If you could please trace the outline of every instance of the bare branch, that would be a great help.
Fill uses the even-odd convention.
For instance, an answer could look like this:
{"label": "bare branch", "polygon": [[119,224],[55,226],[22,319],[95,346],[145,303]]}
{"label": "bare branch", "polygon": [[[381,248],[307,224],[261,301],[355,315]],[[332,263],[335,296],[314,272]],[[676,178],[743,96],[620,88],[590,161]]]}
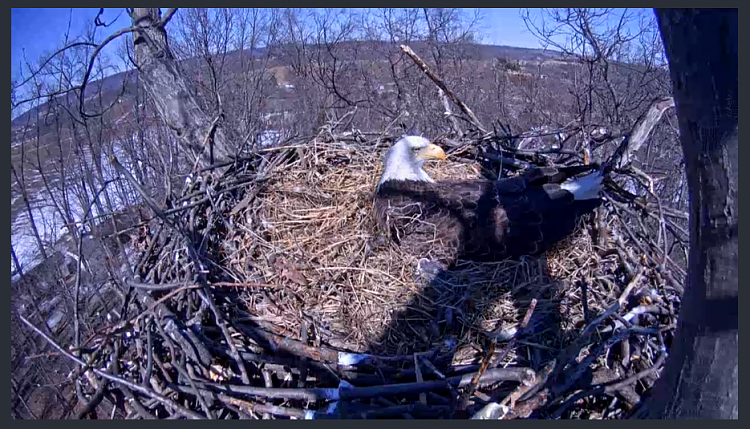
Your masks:
{"label": "bare branch", "polygon": [[670,96],[654,101],[650,107],[638,120],[629,134],[627,141],[627,149],[623,154],[618,164],[618,168],[622,168],[631,162],[633,156],[642,146],[647,140],[652,131],[667,110],[675,106],[674,99]]}
{"label": "bare branch", "polygon": [[[131,389],[152,398],[173,409],[182,415],[194,419],[204,419],[204,417],[183,407],[171,400],[149,389],[103,371],[96,368],[90,368],[91,371],[108,380],[126,386]],[[70,353],[58,344],[50,337],[35,326],[22,315],[18,316],[28,327],[41,336],[51,345],[70,360],[72,360],[84,368],[87,367],[86,363]]]}
{"label": "bare branch", "polygon": [[157,25],[162,28],[166,26],[171,19],[178,10],[178,8],[169,8],[160,21]]}
{"label": "bare branch", "polygon": [[101,43],[97,46],[91,56],[80,87],[79,102],[79,108],[81,116],[85,118],[97,116],[97,114],[87,114],[84,107],[85,97],[85,92],[89,77],[92,71],[97,57],[103,48],[108,44],[119,37],[137,30],[137,27],[127,27],[119,30],[109,36]]}
{"label": "bare branch", "polygon": [[471,123],[480,131],[486,134],[486,130],[470,108],[457,97],[453,91],[449,89],[443,81],[434,73],[430,70],[425,62],[408,46],[404,45],[400,45],[400,49],[414,61],[420,68],[464,113],[471,119]]}

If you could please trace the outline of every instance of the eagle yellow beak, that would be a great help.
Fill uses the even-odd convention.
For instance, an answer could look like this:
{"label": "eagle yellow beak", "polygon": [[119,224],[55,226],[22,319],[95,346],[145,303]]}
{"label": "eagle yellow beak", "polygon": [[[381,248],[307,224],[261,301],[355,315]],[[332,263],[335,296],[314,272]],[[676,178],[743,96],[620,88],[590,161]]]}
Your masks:
{"label": "eagle yellow beak", "polygon": [[441,160],[446,160],[446,155],[443,149],[436,145],[431,143],[423,149],[419,151],[418,156],[419,159],[428,160],[435,160],[433,159]]}

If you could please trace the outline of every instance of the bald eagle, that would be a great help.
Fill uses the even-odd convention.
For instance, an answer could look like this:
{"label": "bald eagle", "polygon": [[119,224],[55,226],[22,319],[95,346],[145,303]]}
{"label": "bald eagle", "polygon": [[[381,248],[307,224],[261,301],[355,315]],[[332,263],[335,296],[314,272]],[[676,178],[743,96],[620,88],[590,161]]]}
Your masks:
{"label": "bald eagle", "polygon": [[500,258],[539,254],[574,231],[577,222],[581,216],[592,211],[601,204],[602,173],[596,165],[531,168],[519,176],[492,181],[487,180],[435,181],[422,169],[426,160],[444,160],[446,155],[443,149],[422,137],[406,136],[397,141],[384,155],[384,169],[375,194],[374,213],[378,229],[405,251],[424,260],[438,262],[444,269],[454,264],[458,258],[469,260],[496,260]]}

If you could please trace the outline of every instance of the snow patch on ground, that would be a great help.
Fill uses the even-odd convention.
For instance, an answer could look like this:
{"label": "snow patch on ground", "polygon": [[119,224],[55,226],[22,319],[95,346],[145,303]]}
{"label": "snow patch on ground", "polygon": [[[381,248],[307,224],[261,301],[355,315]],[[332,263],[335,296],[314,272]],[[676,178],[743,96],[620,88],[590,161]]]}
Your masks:
{"label": "snow patch on ground", "polygon": [[[68,232],[65,222],[54,206],[46,190],[39,188],[41,192],[37,195],[31,195],[32,203],[32,214],[41,239],[46,248],[55,243]],[[31,227],[28,212],[24,209],[19,211],[11,226],[11,243],[23,271],[29,271],[41,263],[42,259],[38,244]],[[136,163],[132,162],[121,144],[115,144],[113,149],[115,155],[123,166],[135,176]],[[69,192],[70,211],[75,222],[80,222],[87,208],[83,206],[73,192]],[[115,211],[123,210],[129,205],[127,201],[123,200],[118,192],[113,192],[114,187],[111,183],[108,188],[111,202]],[[117,173],[109,161],[107,154],[101,153],[101,166],[106,179],[118,177]],[[81,156],[86,162],[93,163],[93,157],[87,147]],[[91,216],[102,216],[95,204],[91,208]],[[22,196],[18,195],[11,199],[11,206]],[[15,265],[11,257],[11,269],[12,277],[15,270]],[[100,195],[102,206],[105,206],[103,197]],[[58,203],[62,200],[56,196]],[[46,249],[51,253],[54,249]]]}
{"label": "snow patch on ground", "polygon": [[267,148],[279,144],[283,136],[281,132],[276,130],[268,130],[259,134],[257,141],[260,148]]}

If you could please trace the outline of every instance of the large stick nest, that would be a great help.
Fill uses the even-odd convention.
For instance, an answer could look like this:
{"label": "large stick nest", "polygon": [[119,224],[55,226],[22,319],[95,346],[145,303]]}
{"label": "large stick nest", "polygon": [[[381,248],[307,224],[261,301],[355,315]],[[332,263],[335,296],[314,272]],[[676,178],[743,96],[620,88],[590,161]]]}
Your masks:
{"label": "large stick nest", "polygon": [[[328,128],[312,141],[259,151],[256,156],[225,168],[221,175],[214,168],[194,176],[181,199],[140,231],[137,282],[130,281],[135,298],[127,304],[128,322],[105,328],[85,342],[83,357],[96,361],[117,353],[125,365],[123,377],[148,387],[134,394],[139,405],[129,407],[132,415],[293,418],[405,416],[433,417],[506,416],[622,417],[635,411],[657,377],[671,337],[679,304],[679,285],[667,281],[675,267],[630,229],[622,231],[623,202],[618,210],[602,209],[594,220],[587,218],[573,235],[541,257],[483,263],[461,261],[455,269],[426,279],[414,273],[419,255],[406,254],[375,232],[371,207],[386,144],[347,134],[336,135]],[[426,166],[436,180],[478,178],[483,166],[457,154],[442,163]]]}

